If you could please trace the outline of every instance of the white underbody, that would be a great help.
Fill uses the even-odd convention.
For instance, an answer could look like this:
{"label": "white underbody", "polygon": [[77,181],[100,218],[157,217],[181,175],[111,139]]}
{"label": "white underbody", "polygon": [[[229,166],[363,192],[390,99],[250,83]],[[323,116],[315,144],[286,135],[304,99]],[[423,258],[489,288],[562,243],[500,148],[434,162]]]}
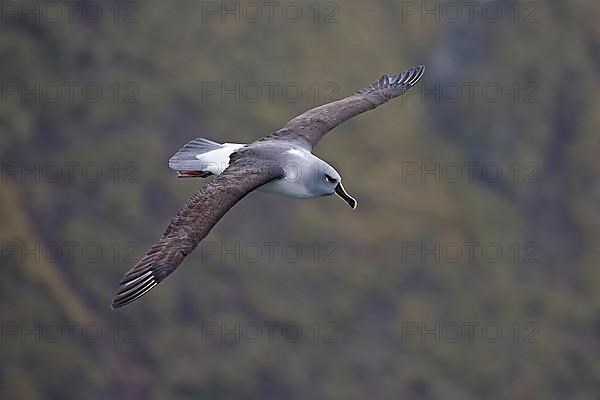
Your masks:
{"label": "white underbody", "polygon": [[[315,197],[313,194],[309,193],[302,179],[310,179],[310,177],[302,175],[296,165],[292,161],[289,168],[285,168],[286,172],[286,177],[272,181],[258,189],[262,191],[286,196],[294,198],[311,198]],[[222,148],[221,148],[197,155],[196,158],[206,165],[203,170],[218,176],[229,166],[229,158],[232,153],[238,149],[244,146],[244,144],[228,143],[224,143]],[[306,150],[302,149],[290,149],[288,152],[292,159],[296,158],[305,160],[316,157]]]}

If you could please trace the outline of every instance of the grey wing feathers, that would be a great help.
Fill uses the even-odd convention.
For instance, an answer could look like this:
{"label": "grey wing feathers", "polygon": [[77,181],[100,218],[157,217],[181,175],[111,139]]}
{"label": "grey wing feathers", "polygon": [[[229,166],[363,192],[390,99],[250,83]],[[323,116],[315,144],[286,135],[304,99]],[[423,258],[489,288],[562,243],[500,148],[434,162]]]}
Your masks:
{"label": "grey wing feathers", "polygon": [[250,192],[268,182],[280,176],[278,170],[254,167],[251,162],[242,158],[236,162],[232,156],[232,164],[219,176],[192,196],[172,220],[161,239],[151,247],[147,254],[122,278],[119,288],[112,302],[112,309],[121,307],[137,299],[149,291],[167,276],[174,271],[187,255],[189,255],[227,211]]}
{"label": "grey wing feathers", "polygon": [[365,88],[358,91],[348,97],[310,110],[293,119],[280,130],[264,139],[281,139],[295,142],[309,149],[313,148],[324,135],[341,123],[359,114],[375,108],[404,93],[417,83],[424,73],[425,67],[421,65],[391,76],[385,75]]}

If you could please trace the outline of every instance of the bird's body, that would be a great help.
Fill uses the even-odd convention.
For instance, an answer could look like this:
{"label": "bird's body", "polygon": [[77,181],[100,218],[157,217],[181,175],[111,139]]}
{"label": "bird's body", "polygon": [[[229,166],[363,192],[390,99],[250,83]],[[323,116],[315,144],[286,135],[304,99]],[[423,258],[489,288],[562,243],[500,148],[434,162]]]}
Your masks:
{"label": "bird's body", "polygon": [[[251,144],[251,149],[258,149],[265,154],[269,153],[276,159],[277,165],[282,166],[285,175],[269,182],[257,189],[264,192],[302,199],[321,197],[323,193],[311,191],[312,183],[318,170],[328,170],[332,177],[338,173],[331,166],[304,148],[293,143],[277,142],[259,142]],[[208,173],[217,176],[224,172],[230,163],[230,155],[249,144],[228,143],[220,144],[212,142],[214,146],[204,153],[200,148],[191,153],[187,151],[175,154],[169,161],[171,168],[177,171],[183,177],[196,177]],[[207,143],[208,139],[200,138],[194,140],[186,145],[193,148],[194,142],[200,140]],[[184,165],[188,170],[181,170],[181,159],[188,164]],[[192,158],[197,161],[189,162]]]}
{"label": "bird's body", "polygon": [[418,82],[424,71],[424,66],[418,66],[390,77],[385,75],[367,87],[343,99],[310,110],[293,119],[278,131],[249,144],[225,143],[221,144],[202,138],[192,140],[179,150],[169,161],[169,166],[178,172],[178,177],[216,177],[193,196],[172,220],[162,237],[134,267],[124,275],[112,304],[113,308],[121,307],[141,297],[177,268],[186,256],[191,253],[229,209],[250,192],[256,189],[295,198],[312,198],[336,194],[354,209],[358,202],[347,193],[342,185],[340,174],[326,162],[312,154],[313,148],[324,135],[341,123],[359,114],[372,109],[404,93]]}

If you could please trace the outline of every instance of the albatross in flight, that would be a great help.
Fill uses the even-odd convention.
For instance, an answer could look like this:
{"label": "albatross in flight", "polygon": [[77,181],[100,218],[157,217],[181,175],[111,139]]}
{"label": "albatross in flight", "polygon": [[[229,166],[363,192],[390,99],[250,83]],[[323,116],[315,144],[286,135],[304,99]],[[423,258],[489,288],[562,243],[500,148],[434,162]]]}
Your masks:
{"label": "albatross in flight", "polygon": [[123,277],[111,307],[116,309],[134,301],[147,293],[178,267],[186,256],[191,253],[229,209],[249,193],[256,189],[296,198],[311,198],[336,194],[354,209],[357,205],[356,200],[347,193],[342,185],[339,173],[327,163],[312,154],[312,150],[323,136],[338,125],[355,116],[384,104],[391,99],[400,96],[417,83],[424,73],[424,66],[417,66],[392,76],[385,75],[367,87],[343,99],[314,108],[293,119],[278,131],[249,144],[220,144],[199,137],[185,145],[169,161],[169,166],[178,172],[178,177],[206,177],[213,175],[218,176],[192,196],[172,220],[160,240],[152,246],[146,255]]}

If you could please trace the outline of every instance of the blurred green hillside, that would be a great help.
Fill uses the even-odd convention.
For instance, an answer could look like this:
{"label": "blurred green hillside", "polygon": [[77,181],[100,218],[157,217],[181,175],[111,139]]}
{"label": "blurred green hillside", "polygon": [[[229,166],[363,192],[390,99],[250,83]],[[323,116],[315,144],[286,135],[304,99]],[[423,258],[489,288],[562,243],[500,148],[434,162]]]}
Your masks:
{"label": "blurred green hillside", "polygon": [[[595,0],[533,2],[481,1],[470,18],[464,5],[459,19],[447,2],[360,1],[310,2],[278,3],[271,23],[263,2],[77,2],[72,21],[63,5],[61,19],[46,2],[3,2],[0,27],[0,152],[1,156],[0,399],[244,399],[596,399],[600,390],[600,272],[598,268],[600,229],[599,89],[600,7]],[[347,190],[360,201],[356,212],[334,197],[303,201],[254,192],[232,209],[174,275],[138,302],[115,312],[108,307],[121,277],[161,235],[172,216],[205,181],[176,179],[166,160],[188,141],[200,135],[221,142],[249,142],[276,130],[305,109],[351,94],[381,76],[419,64],[428,66],[421,86],[403,97],[339,126],[314,152],[340,170]],[[257,325],[263,334],[253,341]]]}

